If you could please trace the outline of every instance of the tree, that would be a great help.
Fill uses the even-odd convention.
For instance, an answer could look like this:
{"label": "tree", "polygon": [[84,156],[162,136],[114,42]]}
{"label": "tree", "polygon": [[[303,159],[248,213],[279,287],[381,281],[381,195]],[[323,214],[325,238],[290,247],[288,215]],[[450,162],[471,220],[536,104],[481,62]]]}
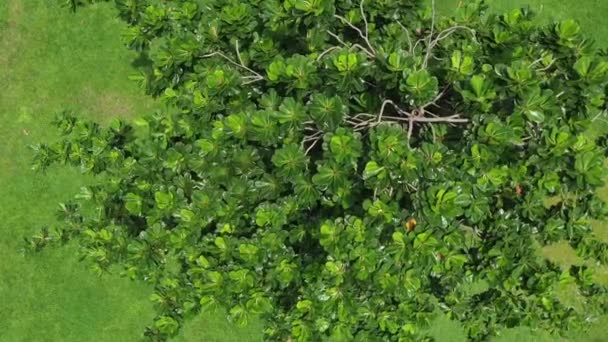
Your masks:
{"label": "tree", "polygon": [[[154,283],[158,316],[144,335],[155,341],[174,335],[186,317],[224,305],[237,323],[245,324],[252,317],[262,317],[270,340],[400,341],[429,339],[424,329],[439,311],[463,323],[471,340],[484,340],[501,328],[526,325],[558,332],[581,327],[608,308],[607,288],[596,282],[590,268],[576,266],[566,270],[538,256],[538,247],[566,239],[582,256],[606,263],[608,246],[591,233],[590,221],[607,217],[608,210],[595,194],[605,174],[606,130],[601,130],[608,83],[608,59],[595,51],[574,20],[539,27],[528,10],[516,10],[503,15],[490,14],[482,1],[469,1],[448,18],[437,16],[434,7],[415,0],[350,1],[310,0],[188,1],[116,0],[121,16],[131,25],[125,36],[130,46],[149,55],[154,67],[139,78],[149,93],[177,108],[173,113],[148,115],[131,124],[115,120],[108,128],[64,114],[55,122],[64,135],[60,142],[36,146],[35,166],[42,171],[56,163],[80,166],[84,172],[101,175],[73,201],[62,206],[66,223],[27,241],[35,250],[55,241],[75,240],[100,274],[119,264],[128,276]],[[562,303],[556,294],[560,284],[576,283],[587,303],[584,312]],[[481,282],[488,285],[472,293],[466,289]],[[559,199],[549,206],[547,198]]]}

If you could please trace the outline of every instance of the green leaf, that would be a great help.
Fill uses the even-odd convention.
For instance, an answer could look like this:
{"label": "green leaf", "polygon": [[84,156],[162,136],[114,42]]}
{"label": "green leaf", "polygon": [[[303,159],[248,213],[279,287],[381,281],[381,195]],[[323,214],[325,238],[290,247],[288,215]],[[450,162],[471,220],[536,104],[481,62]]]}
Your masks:
{"label": "green leaf", "polygon": [[581,77],[583,77],[583,78],[587,76],[590,70],[592,61],[592,58],[588,56],[584,56],[580,58],[579,58],[574,65],[574,68]]}
{"label": "green leaf", "polygon": [[474,69],[474,62],[472,57],[468,55],[463,55],[462,51],[456,50],[452,53],[451,61],[452,63],[452,69],[456,71],[462,75],[469,75],[473,73]]}
{"label": "green leaf", "polygon": [[363,179],[366,180],[370,178],[378,176],[381,179],[385,177],[385,168],[378,165],[377,162],[373,161],[369,161],[366,165],[366,166],[363,172]]}
{"label": "green leaf", "polygon": [[132,214],[136,215],[140,215],[141,213],[143,200],[140,196],[133,193],[128,193],[125,197],[124,199],[125,203],[125,208]]}
{"label": "green leaf", "polygon": [[247,128],[247,124],[248,118],[243,114],[232,114],[227,117],[225,121],[225,126],[229,131],[232,135],[238,138],[243,138],[246,136]]}
{"label": "green leaf", "polygon": [[420,70],[410,73],[407,77],[405,89],[411,93],[414,98],[416,102],[422,104],[431,101],[438,93],[438,81],[436,77],[430,75],[430,74],[425,68]]}
{"label": "green leaf", "polygon": [[339,163],[355,164],[362,152],[362,144],[360,140],[360,135],[352,133],[340,127],[330,139],[330,150],[335,160]]}
{"label": "green leaf", "polygon": [[580,25],[574,20],[570,19],[564,21],[557,25],[557,32],[559,37],[563,40],[572,40],[578,37],[580,33]]}
{"label": "green leaf", "polygon": [[306,171],[308,159],[304,152],[298,145],[290,144],[291,145],[286,145],[282,148],[276,151],[272,158],[272,162],[277,168],[277,172],[279,176],[289,178],[302,174]]}
{"label": "green leaf", "polygon": [[248,311],[244,306],[240,305],[236,305],[230,309],[230,317],[235,321],[237,325],[243,327],[247,325],[248,324],[250,315]]}
{"label": "green leaf", "polygon": [[495,94],[490,90],[491,85],[489,81],[487,81],[486,76],[482,74],[478,74],[471,77],[470,84],[478,100],[479,99],[490,99],[494,98]]}
{"label": "green leaf", "polygon": [[355,70],[358,64],[358,59],[356,53],[344,53],[334,57],[333,62],[334,66],[341,72],[347,72]]}
{"label": "green leaf", "polygon": [[281,124],[289,123],[293,127],[298,125],[305,121],[306,117],[306,108],[301,104],[296,101],[292,98],[286,98],[283,102],[279,108],[279,112],[275,112],[278,119]]}
{"label": "green leaf", "polygon": [[527,117],[532,121],[538,123],[543,123],[545,119],[545,117],[543,113],[539,111],[535,110],[530,110],[526,112]]}
{"label": "green leaf", "polygon": [[268,66],[267,71],[267,75],[269,80],[274,81],[278,81],[283,74],[285,73],[286,65],[283,59],[276,59]]}
{"label": "green leaf", "polygon": [[171,335],[177,331],[179,327],[179,323],[174,319],[172,317],[166,316],[162,316],[156,320],[154,324],[155,326],[161,333]]}
{"label": "green leaf", "polygon": [[155,201],[158,208],[161,209],[171,209],[173,206],[174,202],[174,198],[172,193],[160,192],[156,192],[154,198],[155,196]]}

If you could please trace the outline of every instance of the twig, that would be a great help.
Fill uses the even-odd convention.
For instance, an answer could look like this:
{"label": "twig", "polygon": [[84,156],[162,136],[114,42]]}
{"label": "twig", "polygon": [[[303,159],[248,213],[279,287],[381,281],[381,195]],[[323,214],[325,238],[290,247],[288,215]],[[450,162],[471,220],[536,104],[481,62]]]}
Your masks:
{"label": "twig", "polygon": [[551,68],[553,65],[555,61],[556,60],[552,60],[551,63],[550,63],[546,66],[544,68],[538,69],[536,70],[539,72],[545,71]]}

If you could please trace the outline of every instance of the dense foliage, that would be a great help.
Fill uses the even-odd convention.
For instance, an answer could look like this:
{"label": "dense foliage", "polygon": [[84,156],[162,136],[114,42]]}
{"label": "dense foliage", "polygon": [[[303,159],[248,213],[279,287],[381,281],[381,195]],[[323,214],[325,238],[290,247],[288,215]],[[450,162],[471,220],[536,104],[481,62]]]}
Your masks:
{"label": "dense foliage", "polygon": [[[148,115],[136,121],[136,127],[118,120],[105,127],[64,114],[57,121],[64,138],[55,144],[37,146],[36,167],[43,170],[55,162],[80,166],[84,172],[102,175],[95,184],[84,189],[76,201],[62,206],[66,224],[28,240],[34,249],[53,241],[78,240],[84,258],[92,261],[100,273],[117,263],[129,276],[154,283],[158,315],[145,336],[156,341],[175,334],[187,316],[224,306],[239,324],[260,316],[266,323],[265,335],[271,340],[400,341],[428,339],[425,328],[440,311],[463,323],[471,340],[483,340],[501,328],[525,325],[560,332],[583,325],[608,310],[607,288],[596,283],[590,268],[577,266],[565,270],[539,256],[539,247],[566,239],[580,255],[603,263],[608,261],[608,246],[591,233],[590,221],[606,217],[606,205],[594,195],[605,173],[606,133],[598,128],[606,105],[608,62],[581,34],[579,26],[571,20],[540,28],[526,9],[500,15],[488,14],[482,1],[467,2],[450,18],[437,17],[433,7],[416,0],[248,0],[199,0],[185,1],[115,0],[121,17],[131,25],[124,37],[130,46],[150,57],[153,65],[139,79],[149,92],[176,108],[175,113]],[[576,284],[586,300],[583,312],[561,302],[556,293],[563,284]]]}

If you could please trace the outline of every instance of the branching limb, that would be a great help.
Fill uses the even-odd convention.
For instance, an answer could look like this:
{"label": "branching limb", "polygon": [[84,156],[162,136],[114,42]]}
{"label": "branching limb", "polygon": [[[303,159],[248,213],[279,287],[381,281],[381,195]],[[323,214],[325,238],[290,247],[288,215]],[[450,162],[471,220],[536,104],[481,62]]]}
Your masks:
{"label": "branching limb", "polygon": [[365,35],[364,39],[368,45],[370,49],[374,54],[375,56],[376,52],[369,40],[369,24],[366,17],[363,6],[364,0],[360,0],[360,12],[365,24]]}
{"label": "branching limb", "polygon": [[329,53],[330,53],[335,50],[339,50],[340,48],[341,47],[333,46],[324,51],[320,54],[319,55],[316,60],[318,61],[322,59],[323,57]]}
{"label": "branching limb", "polygon": [[385,108],[387,104],[391,104],[396,107],[396,106],[393,101],[387,99],[387,100],[384,101],[381,107],[380,113],[379,113],[377,121],[379,124],[382,120],[382,118]]}
{"label": "branching limb", "polygon": [[218,56],[224,59],[235,66],[236,66],[249,72],[251,75],[244,76],[241,78],[245,81],[244,84],[248,84],[263,80],[264,80],[264,76],[250,68],[245,65],[241,57],[239,48],[238,41],[236,41],[235,46],[237,57],[239,62],[235,61],[221,52],[214,52],[207,54],[201,56],[201,58],[209,58],[213,57]]}
{"label": "branching limb", "polygon": [[431,40],[427,47],[427,51],[423,63],[423,67],[426,67],[428,64],[428,60],[432,55],[432,51],[438,43],[447,38],[456,31],[461,30],[465,30],[470,32],[475,37],[475,31],[470,28],[465,26],[457,25],[458,26],[453,26],[444,30],[440,32],[434,40]]}
{"label": "branching limb", "polygon": [[396,20],[396,23],[402,28],[406,35],[406,37],[408,41],[408,50],[410,55],[413,55],[414,51],[414,48],[409,31],[399,20]]}
{"label": "branching limb", "polygon": [[303,142],[307,142],[312,141],[318,139],[321,135],[322,137],[323,132],[319,131],[318,131],[312,135],[308,136],[306,136],[303,140]]}
{"label": "branching limb", "polygon": [[320,138],[315,140],[314,140],[312,144],[306,149],[305,154],[308,155],[308,154],[316,145],[321,139]]}
{"label": "branching limb", "polygon": [[450,86],[448,83],[442,90],[434,99],[428,102],[422,106],[420,108],[423,110],[425,110],[425,108],[432,105],[437,106],[437,102],[443,97],[448,90]]}
{"label": "branching limb", "polygon": [[[431,0],[432,15],[431,22],[431,26],[429,35],[427,39],[428,39],[428,46],[431,46],[431,44],[434,32],[435,20],[436,13],[435,0]],[[427,49],[423,64],[423,68],[426,68],[430,57],[431,50],[432,49],[428,48]]]}
{"label": "branching limb", "polygon": [[[358,48],[367,54],[370,58],[374,58],[375,56],[374,54],[364,47],[359,44],[353,44],[352,43],[351,48]],[[336,34],[328,30],[327,33],[334,38],[341,44],[346,47],[349,47],[349,45],[345,42]]]}
{"label": "branching limb", "polygon": [[[365,53],[373,59],[376,55],[376,51],[371,43],[369,39],[369,24],[366,17],[363,7],[363,0],[361,0],[359,8],[360,6],[361,15],[363,19],[365,26],[365,32],[364,32],[349,21],[345,18],[339,15],[334,15],[334,17],[338,19],[351,28],[357,32],[361,38],[366,42],[367,48],[361,47],[363,46],[356,44],[352,46],[357,46],[361,48]],[[326,31],[335,38],[341,43],[346,46],[347,45],[334,34],[329,31]]]}
{"label": "branching limb", "polygon": [[311,145],[306,149],[305,154],[308,154],[321,139],[322,141],[323,135],[323,131],[318,130],[311,127],[305,127],[305,129],[309,130],[313,130],[315,133],[312,134],[304,137],[301,143],[302,148],[304,148],[306,144],[307,143],[311,142]]}

